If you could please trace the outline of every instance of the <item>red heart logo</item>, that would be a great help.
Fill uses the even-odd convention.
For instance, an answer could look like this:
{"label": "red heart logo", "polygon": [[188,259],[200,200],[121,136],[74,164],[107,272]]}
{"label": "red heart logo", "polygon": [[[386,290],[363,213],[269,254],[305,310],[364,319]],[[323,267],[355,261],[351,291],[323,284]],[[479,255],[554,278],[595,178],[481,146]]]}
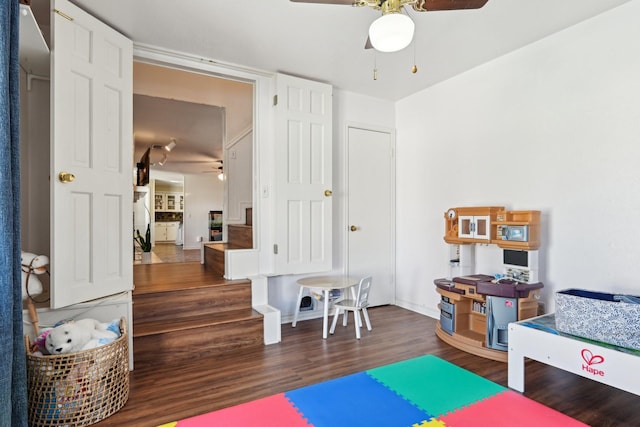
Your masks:
{"label": "red heart logo", "polygon": [[585,348],[585,349],[582,350],[581,354],[584,361],[590,366],[595,364],[599,364],[604,362],[604,357],[600,355],[595,355],[589,350]]}

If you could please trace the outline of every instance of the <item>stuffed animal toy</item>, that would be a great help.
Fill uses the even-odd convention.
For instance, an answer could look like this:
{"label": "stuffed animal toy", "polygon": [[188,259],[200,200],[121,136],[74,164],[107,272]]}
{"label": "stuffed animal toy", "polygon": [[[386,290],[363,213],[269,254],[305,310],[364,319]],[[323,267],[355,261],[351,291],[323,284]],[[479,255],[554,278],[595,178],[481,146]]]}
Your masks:
{"label": "stuffed animal toy", "polygon": [[47,272],[46,267],[49,263],[48,257],[44,255],[38,255],[23,251],[21,254],[21,268],[22,290],[23,301],[29,298],[43,293],[43,286],[40,280],[37,276]]}
{"label": "stuffed animal toy", "polygon": [[48,353],[52,355],[64,354],[74,352],[90,349],[103,345],[116,339],[119,336],[111,330],[109,323],[102,323],[94,319],[83,319],[60,324],[49,331],[45,339],[45,347]]}

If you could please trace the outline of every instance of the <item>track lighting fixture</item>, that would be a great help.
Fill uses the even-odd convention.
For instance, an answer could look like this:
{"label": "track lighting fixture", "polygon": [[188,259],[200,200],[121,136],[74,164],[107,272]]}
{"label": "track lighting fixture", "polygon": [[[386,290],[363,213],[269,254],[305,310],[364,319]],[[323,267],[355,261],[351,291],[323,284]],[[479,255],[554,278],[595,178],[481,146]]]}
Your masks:
{"label": "track lighting fixture", "polygon": [[168,144],[164,146],[164,148],[166,151],[170,152],[177,144],[176,145],[176,141],[173,137]]}

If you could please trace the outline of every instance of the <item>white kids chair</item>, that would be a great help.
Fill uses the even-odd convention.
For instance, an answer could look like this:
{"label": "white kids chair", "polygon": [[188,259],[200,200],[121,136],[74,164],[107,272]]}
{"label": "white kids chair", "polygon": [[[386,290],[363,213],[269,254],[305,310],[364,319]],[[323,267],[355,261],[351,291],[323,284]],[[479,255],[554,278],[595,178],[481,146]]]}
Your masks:
{"label": "white kids chair", "polygon": [[343,312],[343,326],[347,325],[348,314],[349,310],[354,312],[354,320],[356,336],[357,340],[361,338],[360,332],[360,328],[362,325],[362,321],[360,317],[360,311],[363,314],[368,330],[371,331],[371,325],[367,310],[368,304],[368,298],[373,277],[369,276],[361,279],[358,285],[355,285],[355,300],[351,299],[347,299],[334,303],[335,310],[336,310],[330,330],[330,334],[334,333],[338,318],[340,313]]}

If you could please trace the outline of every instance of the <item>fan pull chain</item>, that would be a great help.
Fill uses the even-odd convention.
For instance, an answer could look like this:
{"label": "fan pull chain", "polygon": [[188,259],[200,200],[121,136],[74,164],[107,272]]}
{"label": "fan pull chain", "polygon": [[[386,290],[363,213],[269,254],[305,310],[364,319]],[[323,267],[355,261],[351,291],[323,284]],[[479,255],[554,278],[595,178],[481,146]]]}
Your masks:
{"label": "fan pull chain", "polygon": [[378,75],[377,70],[377,59],[375,53],[374,54],[374,61],[373,76],[373,80],[377,80]]}
{"label": "fan pull chain", "polygon": [[416,45],[417,43],[416,38],[414,35],[413,44],[413,60],[414,64],[411,70],[411,71],[413,74],[417,73],[418,69],[416,63]]}

